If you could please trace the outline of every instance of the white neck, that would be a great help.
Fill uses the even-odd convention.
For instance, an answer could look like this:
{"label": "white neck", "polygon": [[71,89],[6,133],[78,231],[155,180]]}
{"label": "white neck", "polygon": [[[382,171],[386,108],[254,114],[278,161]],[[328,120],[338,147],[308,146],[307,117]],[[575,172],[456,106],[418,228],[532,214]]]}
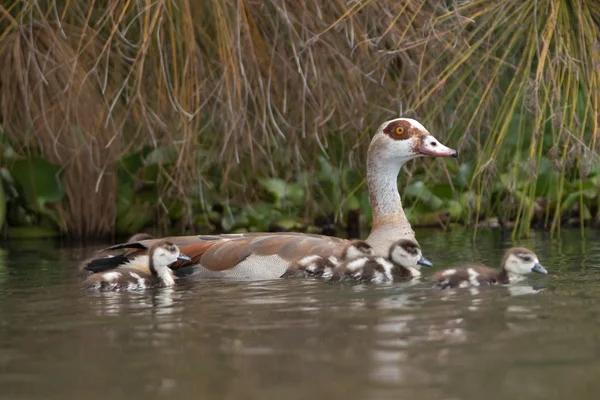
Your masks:
{"label": "white neck", "polygon": [[175,282],[172,274],[168,268],[164,269],[161,268],[161,269],[157,271],[157,274],[160,279],[165,286],[172,286]]}
{"label": "white neck", "polygon": [[150,267],[151,271],[154,270],[156,274],[161,281],[164,286],[171,286],[175,283],[173,276],[169,267],[164,265],[164,260],[157,259],[157,255],[155,253],[152,258],[152,266]]}
{"label": "white neck", "polygon": [[511,284],[524,280],[525,278],[523,275],[514,273],[512,272],[508,272],[508,276],[509,284]]}
{"label": "white neck", "polygon": [[411,272],[411,276],[414,277],[420,277],[421,275],[421,271],[413,267],[408,267],[407,269]]}
{"label": "white neck", "polygon": [[393,242],[405,237],[414,239],[415,234],[405,215],[397,185],[398,175],[401,167],[406,161],[399,160],[393,163],[385,160],[369,151],[367,163],[367,179],[373,216],[373,223],[371,231],[366,241],[378,255],[386,255]]}

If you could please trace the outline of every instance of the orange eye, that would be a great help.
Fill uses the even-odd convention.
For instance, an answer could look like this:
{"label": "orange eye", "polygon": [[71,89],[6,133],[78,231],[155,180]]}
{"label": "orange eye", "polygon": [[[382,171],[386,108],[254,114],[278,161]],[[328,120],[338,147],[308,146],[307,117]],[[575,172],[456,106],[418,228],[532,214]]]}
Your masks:
{"label": "orange eye", "polygon": [[405,128],[402,126],[397,126],[395,130],[396,134],[401,135],[405,133]]}

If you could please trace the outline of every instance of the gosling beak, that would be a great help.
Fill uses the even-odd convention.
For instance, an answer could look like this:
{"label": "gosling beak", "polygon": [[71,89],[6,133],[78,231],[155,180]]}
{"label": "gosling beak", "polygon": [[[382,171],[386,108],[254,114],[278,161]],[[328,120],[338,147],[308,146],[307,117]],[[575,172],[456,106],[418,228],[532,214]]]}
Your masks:
{"label": "gosling beak", "polygon": [[184,254],[180,253],[181,254],[177,257],[177,261],[185,261],[190,262],[191,260],[191,258]]}
{"label": "gosling beak", "polygon": [[420,260],[416,263],[418,264],[425,267],[432,267],[433,265],[429,260],[422,256],[421,256]]}
{"label": "gosling beak", "polygon": [[534,266],[531,271],[534,272],[542,274],[548,274],[547,270],[538,262],[534,265]]}
{"label": "gosling beak", "polygon": [[430,134],[423,134],[420,139],[420,145],[417,151],[421,155],[437,157],[449,157],[458,158],[458,152],[440,143],[435,137]]}

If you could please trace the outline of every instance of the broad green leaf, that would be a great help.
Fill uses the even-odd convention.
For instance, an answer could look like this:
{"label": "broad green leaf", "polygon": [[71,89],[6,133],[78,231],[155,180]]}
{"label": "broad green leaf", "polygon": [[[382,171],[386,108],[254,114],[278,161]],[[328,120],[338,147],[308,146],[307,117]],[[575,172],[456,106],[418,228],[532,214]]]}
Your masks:
{"label": "broad green leaf", "polygon": [[576,204],[579,200],[580,193],[578,192],[574,192],[569,194],[568,194],[564,200],[561,205],[561,211],[564,212],[568,211],[572,208],[574,204]]}
{"label": "broad green leaf", "polygon": [[118,182],[117,207],[117,218],[124,215],[132,206],[135,193],[135,189],[133,183],[129,182],[123,182],[125,183]]}
{"label": "broad green leaf", "polygon": [[411,184],[406,187],[403,194],[408,197],[413,197],[421,201],[423,203],[428,205],[429,211],[438,211],[443,208],[444,202],[438,197],[433,194],[426,186],[422,181],[418,181]]}
{"label": "broad green leaf", "polygon": [[453,182],[458,188],[465,188],[469,187],[470,182],[472,178],[474,168],[473,163],[465,163],[461,164]]}
{"label": "broad green leaf", "polygon": [[584,204],[582,209],[581,210],[581,214],[584,220],[588,220],[592,218],[591,212],[590,211],[588,207]]}
{"label": "broad green leaf", "polygon": [[276,202],[280,202],[285,197],[286,187],[286,183],[282,179],[276,178],[271,178],[267,179],[262,179],[259,181],[268,193],[271,194]]}
{"label": "broad green leaf", "polygon": [[148,165],[157,164],[170,164],[174,163],[177,159],[177,150],[173,147],[160,147],[153,150],[146,156],[145,160]]}
{"label": "broad green leaf", "polygon": [[304,188],[297,184],[291,183],[286,186],[286,197],[292,202],[295,207],[305,201],[305,193]]}
{"label": "broad green leaf", "polygon": [[151,222],[154,217],[154,205],[137,200],[128,210],[121,215],[117,217],[116,224],[116,232],[119,234],[124,234],[129,235],[140,231]]}
{"label": "broad green leaf", "polygon": [[286,231],[293,231],[299,229],[302,225],[302,223],[298,221],[291,219],[285,218],[281,218],[283,219],[278,219],[273,222],[273,224],[277,225],[277,226],[282,228]]}
{"label": "broad green leaf", "polygon": [[454,198],[454,194],[451,185],[447,183],[440,183],[431,186],[431,193],[435,196],[441,199],[446,200],[450,200]]}
{"label": "broad green leaf", "polygon": [[140,151],[134,153],[125,157],[118,163],[117,168],[117,174],[119,183],[128,181],[135,182],[137,174],[144,165],[144,158],[146,154],[151,150],[147,145],[145,148]]}
{"label": "broad green leaf", "polygon": [[360,209],[360,202],[356,195],[351,195],[347,200],[344,205],[345,210],[356,210]]}
{"label": "broad green leaf", "polygon": [[50,203],[60,201],[65,194],[64,188],[59,178],[60,166],[51,163],[40,157],[33,157],[31,158],[18,160],[12,166],[10,170],[12,176],[15,182],[20,188],[27,204],[37,210],[42,209],[46,203]]}

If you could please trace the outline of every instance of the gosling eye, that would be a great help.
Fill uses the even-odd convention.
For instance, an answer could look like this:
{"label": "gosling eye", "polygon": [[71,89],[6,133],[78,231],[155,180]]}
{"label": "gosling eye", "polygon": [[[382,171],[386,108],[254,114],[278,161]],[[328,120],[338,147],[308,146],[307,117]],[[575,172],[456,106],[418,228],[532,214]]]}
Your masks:
{"label": "gosling eye", "polygon": [[413,255],[417,255],[418,253],[418,248],[417,248],[413,246],[408,246],[403,249],[407,252],[407,253]]}
{"label": "gosling eye", "polygon": [[168,250],[172,253],[176,252],[176,248],[173,246],[171,246]]}
{"label": "gosling eye", "polygon": [[528,262],[532,261],[532,258],[530,256],[526,255],[522,256],[521,255],[521,259],[526,262]]}

